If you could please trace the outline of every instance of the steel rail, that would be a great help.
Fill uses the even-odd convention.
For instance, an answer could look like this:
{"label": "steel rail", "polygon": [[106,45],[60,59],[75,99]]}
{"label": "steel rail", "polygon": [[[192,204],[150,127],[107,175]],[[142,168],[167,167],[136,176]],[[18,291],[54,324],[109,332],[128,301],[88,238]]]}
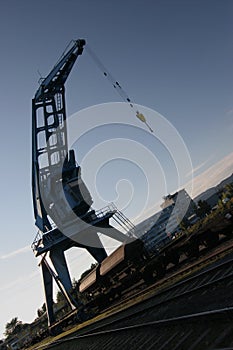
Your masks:
{"label": "steel rail", "polygon": [[[98,325],[93,328],[93,324],[79,330],[79,335],[75,336],[68,336],[59,341],[59,343],[68,339],[77,339],[85,335],[96,334],[107,333],[107,327],[113,327],[116,331],[122,328],[116,328],[114,326],[126,320],[129,321],[143,316],[146,317],[147,312],[152,310],[157,307],[164,307],[164,304],[169,303],[183,297],[191,294],[199,290],[213,285],[222,282],[227,279],[233,277],[233,272],[219,278],[213,279],[213,274],[209,275],[211,271],[218,272],[228,265],[233,267],[233,258],[227,261],[203,271],[200,273],[159,292],[155,295],[135,305],[130,309],[130,308],[118,311],[113,315],[108,316],[105,323],[103,323],[103,319],[96,322]],[[214,315],[224,315],[225,319],[233,320],[233,307],[201,312],[194,314],[184,315],[166,319],[164,320],[158,320],[145,323],[128,326],[121,329],[129,329],[136,327],[142,327],[146,325],[162,325],[162,324],[174,321],[190,320],[195,317],[204,317]],[[198,280],[199,276],[203,277],[205,274],[212,280],[201,285],[195,286],[194,288],[186,290],[178,294],[166,297],[166,293],[170,292],[176,288],[182,287],[186,284],[190,285],[190,281]],[[165,295],[165,299],[161,300],[160,297]],[[44,346],[35,349],[44,349]],[[135,312],[135,308],[139,309]],[[109,330],[113,332],[113,328]],[[109,320],[113,317],[115,319]],[[144,305],[148,303],[150,305]]]}
{"label": "steel rail", "polygon": [[[152,308],[163,305],[184,296],[190,295],[195,292],[199,290],[213,285],[224,281],[225,280],[233,277],[233,272],[216,279],[213,279],[213,274],[210,272],[215,272],[215,275],[219,275],[219,271],[229,265],[233,265],[233,258],[224,262],[220,263],[212,267],[208,267],[206,270],[187,278],[159,291],[155,294],[153,296],[149,296],[145,299],[132,306],[140,310],[130,312],[129,307],[133,305],[129,305],[124,309],[118,309],[115,313],[113,308],[118,306],[123,303],[116,304],[111,308],[103,310],[105,311],[103,312],[110,311],[112,308],[114,312],[106,317],[106,321],[103,325],[103,319],[101,319],[92,324],[87,326],[88,329],[92,328],[91,333],[94,332],[104,327],[108,327],[126,319],[139,317],[141,313],[145,313]],[[175,295],[174,294],[174,289],[182,288],[186,285],[190,286],[190,282],[194,282],[204,276],[208,276],[209,281],[205,282],[200,285],[196,285],[194,288],[186,290]],[[139,297],[143,294],[148,293],[155,285],[149,287],[145,290],[141,291],[129,298],[122,301],[126,303],[136,297]],[[146,306],[144,305],[154,299],[158,300],[151,305]],[[203,264],[203,260],[202,262],[197,262],[191,269],[195,268],[198,265]],[[177,277],[180,273],[184,273],[184,268],[183,270],[175,273]],[[83,332],[85,328],[78,330],[79,334]],[[163,300],[159,299],[165,294],[165,299]],[[187,267],[185,271],[190,271],[190,267]],[[169,293],[173,294],[166,298],[166,295]],[[174,274],[169,277],[174,280]],[[222,250],[216,254],[223,253]],[[210,257],[214,257],[213,253]],[[116,318],[110,321],[111,318]],[[229,251],[229,248],[225,251]],[[93,328],[93,325],[97,326]],[[126,312],[128,314],[125,316]]]}
{"label": "steel rail", "polygon": [[[189,294],[203,288],[222,282],[227,279],[233,276],[233,272],[227,275],[225,275],[217,279],[207,282],[203,284],[199,285],[192,289],[176,295],[174,295],[174,290],[180,287],[184,287],[187,283],[197,281],[200,277],[207,276],[209,280],[213,277],[208,274],[215,271],[217,275],[217,273],[220,269],[232,264],[233,268],[233,259],[229,260],[209,268],[183,280],[173,284],[172,286],[165,287],[164,289],[160,290],[155,294],[151,296],[147,296],[147,298],[141,301],[136,305],[144,304],[148,302],[153,299],[156,299],[161,296],[170,292],[172,296],[162,301],[161,300],[155,304],[155,306],[162,303],[171,301],[177,299],[182,296]],[[133,295],[128,298],[123,300],[124,304],[129,302],[136,298],[138,298],[146,293],[148,293],[153,290],[155,285],[153,285]],[[105,312],[113,310],[123,304],[121,302],[114,305],[110,308],[104,310],[103,312]],[[126,310],[119,310],[120,313]],[[173,278],[173,276],[170,277]]]}
{"label": "steel rail", "polygon": [[175,317],[149,322],[146,322],[139,324],[116,328],[108,330],[103,330],[96,332],[87,333],[80,335],[78,335],[55,341],[53,343],[35,348],[35,350],[44,349],[52,349],[59,345],[64,345],[68,343],[84,339],[91,338],[95,338],[99,336],[109,337],[121,333],[133,331],[141,331],[150,328],[164,327],[166,328],[173,325],[181,325],[182,322],[186,324],[191,322],[192,324],[196,323],[205,322],[215,322],[216,320],[220,320],[224,322],[232,322],[233,318],[233,306],[225,308],[202,312]]}

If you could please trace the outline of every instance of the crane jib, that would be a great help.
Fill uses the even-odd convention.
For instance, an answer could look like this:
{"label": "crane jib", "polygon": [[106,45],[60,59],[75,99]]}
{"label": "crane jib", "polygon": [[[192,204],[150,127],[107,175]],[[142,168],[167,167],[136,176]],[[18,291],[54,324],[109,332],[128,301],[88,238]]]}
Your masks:
{"label": "crane jib", "polygon": [[43,99],[45,93],[53,93],[53,89],[58,86],[57,85],[57,84],[62,85],[64,85],[67,78],[78,56],[82,54],[85,43],[85,39],[75,40],[74,44],[68,52],[63,56],[61,58],[59,61],[45,79],[43,79],[40,86],[35,95],[35,100],[38,101],[42,99]]}

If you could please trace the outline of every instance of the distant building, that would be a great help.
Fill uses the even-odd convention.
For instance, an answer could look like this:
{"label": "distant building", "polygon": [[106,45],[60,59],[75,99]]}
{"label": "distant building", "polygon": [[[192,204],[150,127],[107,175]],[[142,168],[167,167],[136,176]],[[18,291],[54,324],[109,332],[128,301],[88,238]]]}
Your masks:
{"label": "distant building", "polygon": [[180,229],[179,225],[182,220],[191,217],[195,214],[195,204],[191,198],[186,191],[183,189],[173,194],[170,194],[164,197],[164,201],[161,205],[162,210],[152,217],[157,220],[156,221],[145,234],[141,237],[145,244],[146,248],[150,251],[154,251],[161,246],[172,239]]}
{"label": "distant building", "polygon": [[166,228],[167,232],[171,234],[175,233],[179,230],[179,226],[180,222],[184,219],[187,219],[196,212],[194,210],[196,206],[194,202],[187,192],[183,189],[171,195],[169,194],[168,196],[164,197],[164,201],[161,205],[161,207],[164,211],[166,208],[170,208],[170,216],[167,223]]}
{"label": "distant building", "polygon": [[156,223],[160,215],[160,212],[156,212],[156,213],[143,221],[136,225],[135,235],[139,238],[140,238]]}

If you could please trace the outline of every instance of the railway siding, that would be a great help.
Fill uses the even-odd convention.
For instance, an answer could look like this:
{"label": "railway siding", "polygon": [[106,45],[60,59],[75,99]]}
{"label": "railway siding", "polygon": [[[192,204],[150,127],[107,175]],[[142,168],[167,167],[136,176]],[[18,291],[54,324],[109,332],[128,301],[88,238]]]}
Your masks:
{"label": "railway siding", "polygon": [[[220,346],[225,347],[233,344],[232,324],[233,316],[232,300],[233,274],[233,253],[228,258],[218,262],[181,281],[134,306],[112,315],[107,318],[80,330],[67,338],[43,347],[41,349],[88,349],[93,350],[101,348],[106,349],[144,349],[164,349],[168,350],[181,349],[216,349]],[[208,305],[209,300],[209,309],[203,309],[203,305]]]}

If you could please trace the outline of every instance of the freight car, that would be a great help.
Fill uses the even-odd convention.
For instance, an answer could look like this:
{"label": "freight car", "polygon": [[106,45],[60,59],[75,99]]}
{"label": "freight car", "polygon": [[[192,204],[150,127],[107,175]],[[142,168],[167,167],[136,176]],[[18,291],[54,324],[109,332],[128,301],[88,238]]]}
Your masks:
{"label": "freight car", "polygon": [[180,262],[181,256],[185,257],[188,259],[198,258],[203,249],[210,249],[218,245],[221,240],[232,237],[233,223],[233,214],[228,212],[228,214],[224,213],[216,217],[214,221],[200,226],[199,229],[191,234],[184,233],[159,249],[151,256],[146,252],[142,241],[138,239],[130,243],[122,245],[87,275],[79,281],[79,291],[85,298],[89,307],[101,309],[107,305],[113,300],[120,297],[123,291],[136,285],[137,283],[142,282],[150,284],[166,275],[167,269],[170,264],[177,266]]}
{"label": "freight car", "polygon": [[158,250],[157,255],[148,260],[148,262],[143,271],[142,277],[147,284],[151,283],[156,279],[163,277],[166,273],[169,264],[176,265],[180,263],[181,256],[185,257],[188,259],[194,259],[199,257],[201,252],[203,249],[207,250],[215,247],[223,241],[232,237],[233,233],[233,213],[228,210],[218,215],[212,221],[205,223],[200,223],[200,227],[191,234],[183,233],[178,237]]}
{"label": "freight car", "polygon": [[136,238],[129,243],[121,245],[100,264],[79,281],[79,291],[85,298],[87,302],[87,306],[100,309],[107,305],[111,301],[121,296],[122,291],[138,282],[141,278],[141,268],[146,265],[147,257],[147,253],[145,250],[143,242]]}

